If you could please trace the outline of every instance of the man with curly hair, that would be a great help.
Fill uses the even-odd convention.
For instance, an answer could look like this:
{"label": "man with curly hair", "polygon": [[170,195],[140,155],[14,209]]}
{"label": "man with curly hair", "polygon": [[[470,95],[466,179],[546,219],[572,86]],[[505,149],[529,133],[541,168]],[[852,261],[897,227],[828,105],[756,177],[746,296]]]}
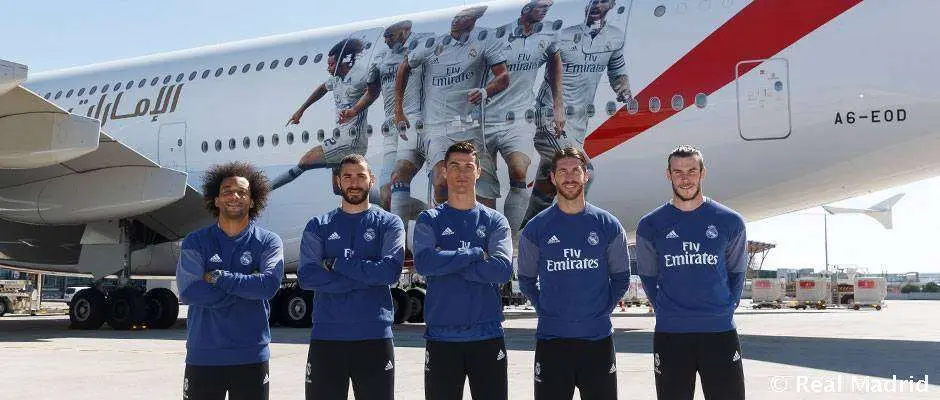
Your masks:
{"label": "man with curly hair", "polygon": [[187,321],[187,350],[182,397],[187,400],[223,400],[228,392],[229,399],[267,399],[269,390],[268,361],[270,357],[269,301],[279,289],[284,272],[283,245],[279,236],[258,226],[254,222],[265,206],[270,189],[267,179],[259,170],[244,162],[234,162],[211,167],[204,176],[203,192],[206,208],[218,219],[215,224],[190,233],[183,239],[176,275],[181,301],[189,306]]}

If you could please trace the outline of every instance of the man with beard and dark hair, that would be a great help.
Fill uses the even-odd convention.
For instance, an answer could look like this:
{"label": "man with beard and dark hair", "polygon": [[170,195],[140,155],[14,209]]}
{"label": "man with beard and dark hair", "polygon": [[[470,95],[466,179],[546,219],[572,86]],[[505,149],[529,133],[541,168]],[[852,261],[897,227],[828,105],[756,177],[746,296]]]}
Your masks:
{"label": "man with beard and dark hair", "polygon": [[267,399],[269,391],[268,363],[270,356],[269,301],[279,289],[284,272],[283,247],[281,237],[254,224],[264,207],[270,190],[265,175],[247,163],[234,162],[211,167],[205,174],[203,189],[206,208],[218,219],[215,224],[188,234],[183,240],[176,275],[181,301],[189,306],[187,318],[187,351],[182,398],[189,400],[223,400],[227,394],[229,399]]}
{"label": "man with beard and dark hair", "polygon": [[653,350],[656,387],[658,399],[693,399],[697,371],[701,377],[704,395],[708,399],[745,399],[745,389],[741,350],[733,316],[742,295],[747,263],[747,241],[744,220],[738,213],[703,195],[701,186],[706,173],[703,157],[700,151],[690,146],[679,146],[668,155],[666,176],[672,185],[673,199],[640,219],[636,235],[637,269],[656,316]]}
{"label": "man with beard and dark hair", "polygon": [[300,264],[297,274],[301,288],[315,291],[312,315],[313,324],[306,368],[305,385],[306,399],[347,400],[350,379],[356,399],[394,399],[394,348],[391,328],[394,312],[389,285],[398,281],[403,266],[405,234],[401,218],[369,204],[369,192],[375,184],[375,178],[365,158],[355,153],[342,158],[334,184],[339,187],[342,199],[340,207],[309,221],[303,233],[300,252]]}
{"label": "man with beard and dark hair", "polygon": [[476,201],[475,186],[481,172],[476,150],[470,142],[459,142],[449,146],[443,158],[448,201],[420,214],[414,232],[414,258],[416,271],[427,278],[427,290],[424,314],[426,323],[425,396],[426,400],[458,400],[463,398],[464,382],[468,380],[473,400],[504,400],[508,398],[508,364],[502,328],[503,309],[499,286],[509,281],[512,271],[512,244],[507,218]]}
{"label": "man with beard and dark hair", "polygon": [[585,201],[584,187],[588,180],[587,159],[582,151],[569,147],[556,152],[552,160],[551,181],[557,188],[556,203],[538,214],[523,228],[519,245],[518,271],[521,289],[535,307],[539,319],[536,333],[537,341],[535,356],[535,399],[572,399],[576,386],[582,399],[617,399],[616,358],[612,335],[611,313],[628,288],[630,274],[629,255],[625,231],[615,216]]}

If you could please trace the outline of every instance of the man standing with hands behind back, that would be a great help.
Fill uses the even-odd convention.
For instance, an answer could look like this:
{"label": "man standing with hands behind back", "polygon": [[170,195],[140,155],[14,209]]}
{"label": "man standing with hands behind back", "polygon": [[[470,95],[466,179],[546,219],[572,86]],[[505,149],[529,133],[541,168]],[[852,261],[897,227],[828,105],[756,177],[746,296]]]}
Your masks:
{"label": "man standing with hands behind back", "polygon": [[629,256],[625,232],[619,221],[609,213],[585,201],[584,187],[588,180],[587,157],[578,149],[567,147],[555,153],[551,161],[550,179],[557,190],[556,203],[538,214],[523,229],[519,246],[519,264],[520,288],[536,308],[538,320],[534,378],[536,400],[572,399],[576,386],[583,400],[604,400],[617,399],[616,355],[612,337],[611,313],[628,288],[630,275]]}
{"label": "man standing with hands behind back", "polygon": [[182,303],[189,305],[187,319],[187,350],[183,389],[183,400],[223,400],[227,395],[230,400],[248,400],[267,399],[269,391],[268,363],[270,356],[269,301],[279,289],[284,272],[283,245],[279,236],[258,226],[254,222],[265,206],[270,188],[263,174],[247,163],[234,162],[210,168],[205,176],[203,188],[205,207],[218,219],[215,224],[191,233],[183,239],[176,275]]}
{"label": "man standing with hands behind back", "polygon": [[509,223],[505,217],[476,201],[475,184],[481,173],[477,151],[470,142],[458,142],[448,148],[443,158],[447,195],[447,202],[419,214],[414,233],[415,268],[427,281],[425,312],[426,329],[425,396],[427,400],[462,400],[465,379],[468,379],[473,400],[504,400],[508,398],[507,356],[503,339],[501,285],[509,281],[512,271],[512,247]]}
{"label": "man standing with hands behind back", "polygon": [[746,398],[741,351],[733,316],[742,295],[747,265],[747,245],[745,223],[738,213],[703,195],[701,185],[706,173],[702,152],[690,146],[678,146],[667,158],[666,178],[671,182],[673,195],[671,200],[640,219],[637,230],[637,269],[656,315],[653,350],[656,388],[659,399],[692,400],[697,372],[701,375],[703,393],[707,400],[723,399],[737,400]]}

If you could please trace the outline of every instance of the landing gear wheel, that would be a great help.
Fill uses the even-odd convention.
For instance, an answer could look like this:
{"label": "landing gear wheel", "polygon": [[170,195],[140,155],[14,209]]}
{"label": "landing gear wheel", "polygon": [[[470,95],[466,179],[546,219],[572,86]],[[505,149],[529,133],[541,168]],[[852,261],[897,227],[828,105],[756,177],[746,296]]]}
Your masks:
{"label": "landing gear wheel", "polygon": [[140,291],[135,288],[129,287],[124,287],[111,292],[108,297],[109,313],[108,323],[114,330],[127,330],[144,321],[146,314],[146,304],[143,296]]}
{"label": "landing gear wheel", "polygon": [[291,288],[285,290],[281,297],[279,305],[280,323],[285,326],[300,328],[310,327],[312,325],[311,314],[313,306],[313,298],[312,293],[298,288]]}
{"label": "landing gear wheel", "polygon": [[88,289],[84,289],[75,294],[70,303],[69,312],[70,324],[70,328],[75,329],[92,330],[99,329],[108,318],[108,305],[103,293],[94,287]]}
{"label": "landing gear wheel", "polygon": [[882,306],[880,305],[876,305],[875,308],[878,312],[879,311],[882,309]]}
{"label": "landing gear wheel", "polygon": [[179,304],[176,295],[168,289],[164,288],[156,288],[148,291],[144,297],[146,305],[146,316],[145,320],[150,328],[161,329],[167,329],[171,327],[176,323],[179,313]]}
{"label": "landing gear wheel", "polygon": [[399,288],[391,288],[391,293],[393,301],[394,311],[394,315],[393,324],[399,324],[404,323],[407,318],[411,315],[410,305],[411,306],[409,298],[405,291]]}
{"label": "landing gear wheel", "polygon": [[420,323],[424,322],[424,310],[425,290],[421,288],[411,288],[406,293],[409,299],[410,305],[410,315],[407,319],[408,322],[413,323]]}
{"label": "landing gear wheel", "polygon": [[857,304],[856,303],[853,307],[854,310],[859,310],[860,308],[861,307]]}

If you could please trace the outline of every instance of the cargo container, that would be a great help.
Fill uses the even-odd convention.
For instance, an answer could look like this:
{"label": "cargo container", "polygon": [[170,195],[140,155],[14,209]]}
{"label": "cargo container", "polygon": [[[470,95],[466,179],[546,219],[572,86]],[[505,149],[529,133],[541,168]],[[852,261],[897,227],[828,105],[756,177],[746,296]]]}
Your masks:
{"label": "cargo container", "polygon": [[751,290],[752,308],[756,309],[763,308],[782,308],[786,290],[785,285],[785,279],[769,278],[760,278],[752,280]]}
{"label": "cargo container", "polygon": [[821,277],[805,277],[799,279],[796,285],[796,304],[795,308],[803,309],[810,308],[825,309],[827,305],[831,300],[832,296],[832,286],[829,278]]}
{"label": "cargo container", "polygon": [[853,309],[858,310],[863,307],[871,307],[880,310],[884,307],[885,303],[884,301],[887,295],[887,283],[884,277],[866,277],[856,279],[854,293],[854,303],[852,306]]}

